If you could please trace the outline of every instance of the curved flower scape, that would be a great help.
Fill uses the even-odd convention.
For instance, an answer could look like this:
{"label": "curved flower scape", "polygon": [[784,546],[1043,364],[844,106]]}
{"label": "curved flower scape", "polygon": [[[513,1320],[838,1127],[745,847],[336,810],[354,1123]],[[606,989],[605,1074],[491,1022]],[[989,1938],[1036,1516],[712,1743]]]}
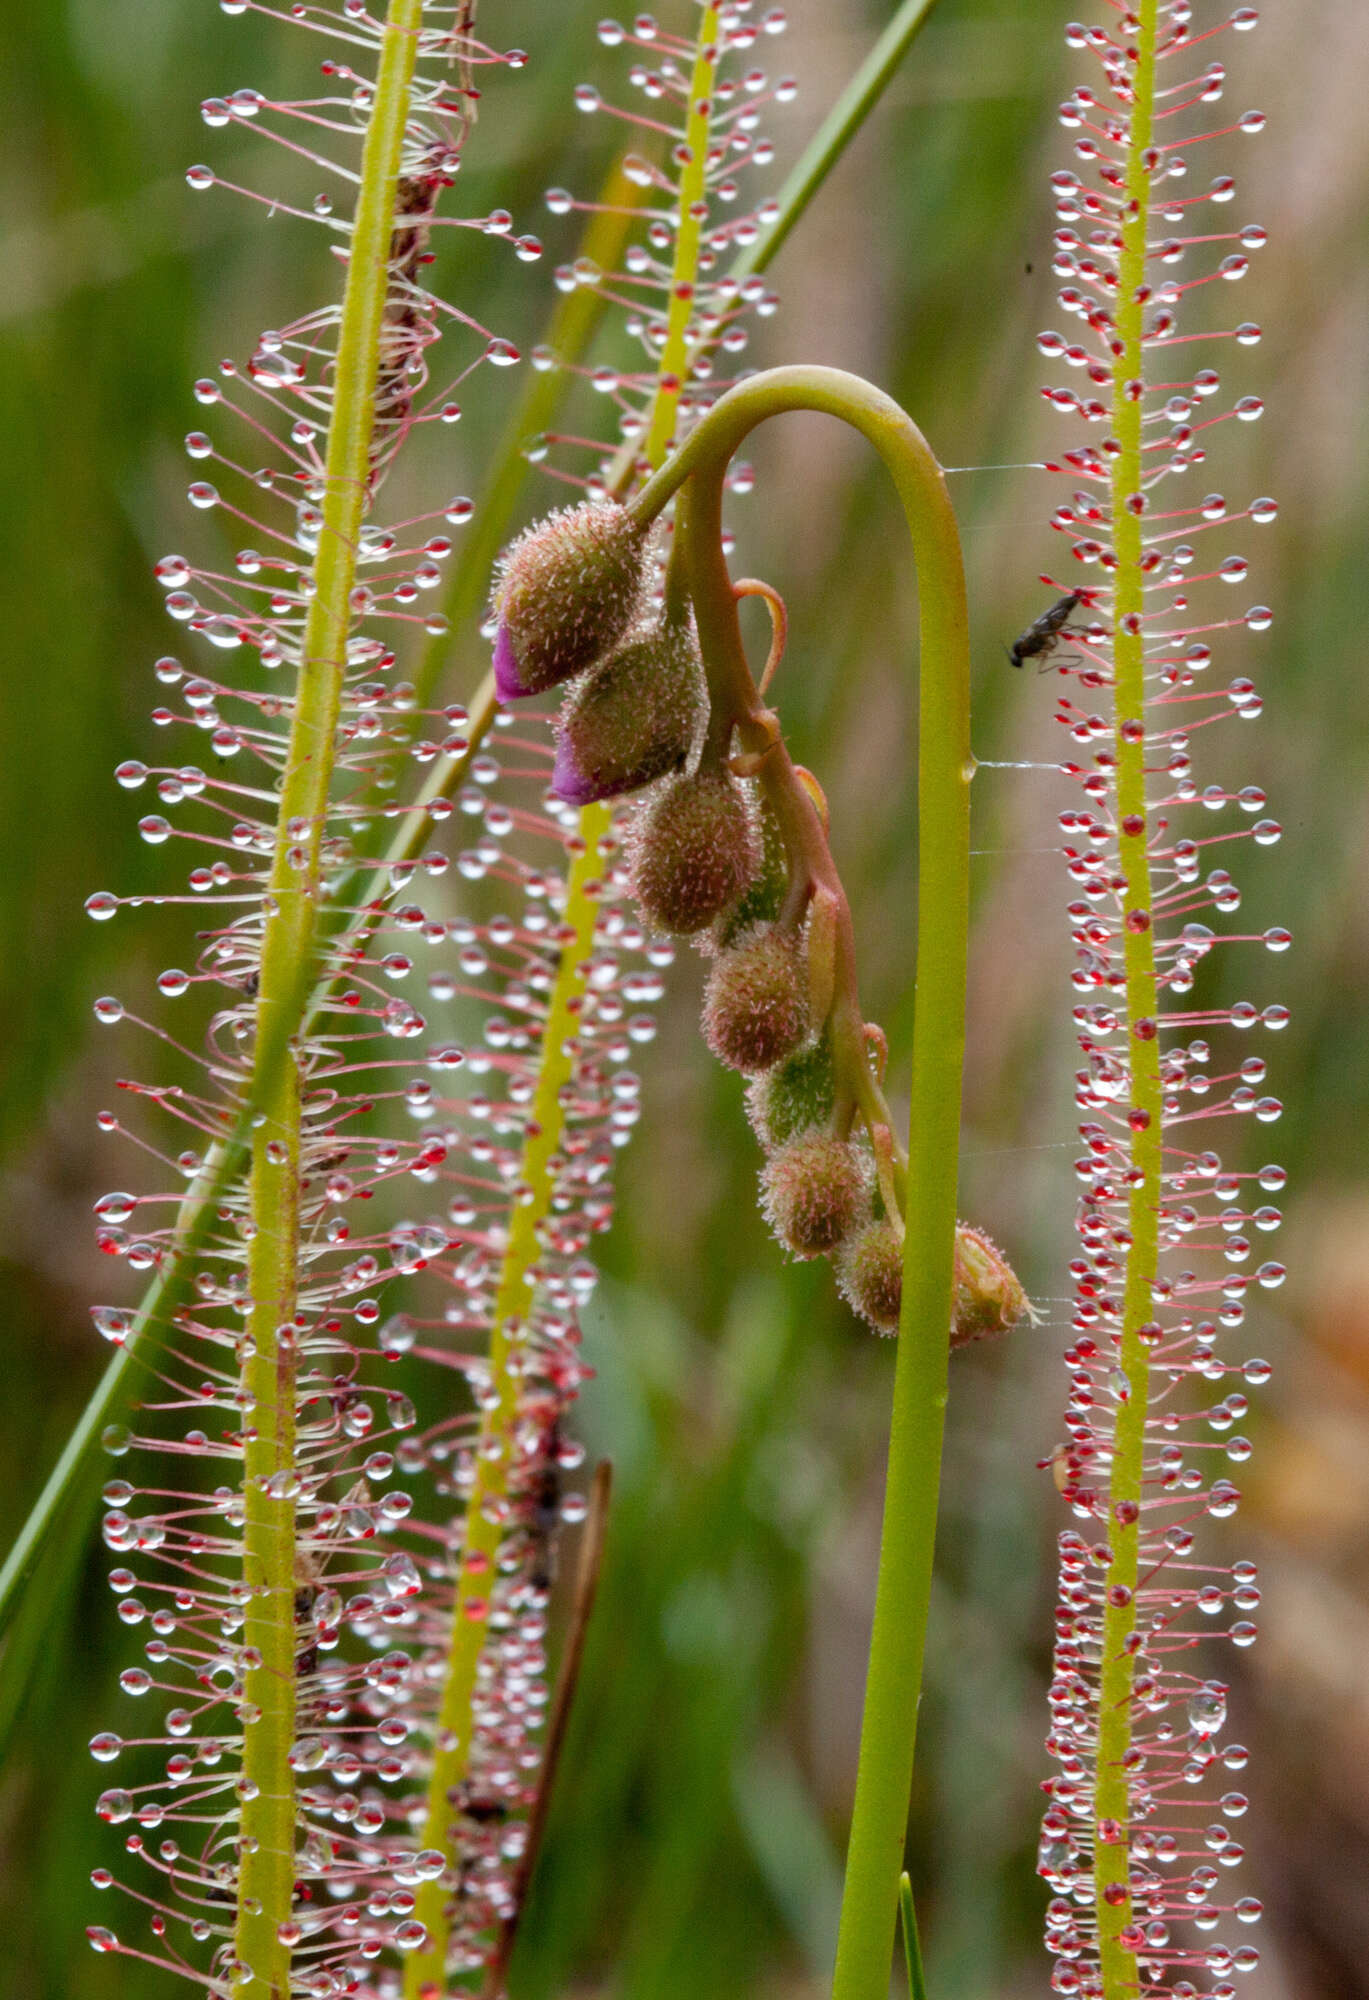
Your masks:
{"label": "curved flower scape", "polygon": [[[703,1035],[717,1058],[752,1080],[747,1107],[768,1157],[761,1177],[763,1209],[779,1241],[795,1258],[831,1257],[852,1310],[882,1333],[897,1332],[901,1304],[903,1215],[895,1141],[879,1089],[884,1043],[881,1032],[862,1023],[852,1052],[853,995],[838,990],[837,927],[850,928],[812,800],[815,781],[786,764],[764,790],[753,772],[768,761],[735,752],[735,694],[712,684],[674,569],[667,573],[664,604],[645,614],[650,546],[643,522],[629,507],[591,500],[548,517],[508,551],[496,593],[496,660],[537,661],[531,678],[573,684],[560,718],[554,788],[577,803],[641,793],[624,826],[630,893],[653,930],[697,938],[712,960],[704,1001]],[[1016,1277],[984,1233],[962,1226],[958,1239],[952,1344],[1007,1330],[1024,1315],[1027,1302]],[[800,799],[798,827],[781,822],[785,787]],[[777,719],[767,710],[763,720],[779,743]],[[634,615],[642,622],[619,644]],[[522,696],[521,671],[509,695]]]}

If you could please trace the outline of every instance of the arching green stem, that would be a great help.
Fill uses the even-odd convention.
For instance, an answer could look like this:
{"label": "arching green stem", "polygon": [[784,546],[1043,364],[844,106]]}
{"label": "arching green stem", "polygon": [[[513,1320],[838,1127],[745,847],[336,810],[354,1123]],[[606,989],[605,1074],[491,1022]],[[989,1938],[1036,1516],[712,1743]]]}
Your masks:
{"label": "arching green stem", "polygon": [[834,2000],[886,2000],[912,1771],[937,1510],[951,1312],[967,948],[970,754],[968,633],[963,568],[956,526],[940,469],[922,434],[891,399],[857,378],[822,367],[791,367],[755,376],[720,399],[676,455],[630,504],[639,517],[653,519],[688,480],[677,527],[704,650],[735,661],[741,650],[734,597],[716,533],[721,482],[728,460],[755,424],[788,410],[833,414],[861,432],[880,453],[894,480],[912,536],[920,595],[918,938],[903,1296],[876,1604],[834,1985]]}

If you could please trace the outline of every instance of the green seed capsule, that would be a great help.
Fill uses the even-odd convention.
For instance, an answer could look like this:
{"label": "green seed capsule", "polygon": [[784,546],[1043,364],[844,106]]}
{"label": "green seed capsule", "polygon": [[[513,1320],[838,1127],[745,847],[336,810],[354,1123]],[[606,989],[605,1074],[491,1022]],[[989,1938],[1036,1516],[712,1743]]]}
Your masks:
{"label": "green seed capsule", "polygon": [[826,1125],[835,1104],[835,1081],[830,1047],[824,1035],[811,1049],[802,1049],[778,1067],[751,1083],[747,1093],[747,1113],[761,1142],[769,1152],[775,1150],[807,1127]]}

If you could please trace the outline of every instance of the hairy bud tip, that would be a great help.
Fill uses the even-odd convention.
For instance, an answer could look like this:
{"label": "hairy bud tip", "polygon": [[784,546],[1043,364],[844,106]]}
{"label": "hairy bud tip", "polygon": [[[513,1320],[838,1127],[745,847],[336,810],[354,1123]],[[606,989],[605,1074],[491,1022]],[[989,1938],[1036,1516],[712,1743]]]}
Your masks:
{"label": "hairy bud tip", "polygon": [[644,585],[647,532],[619,505],[588,502],[552,515],[520,536],[504,557],[495,597],[499,621],[493,664],[499,699],[507,701],[541,693],[592,666],[622,638],[638,611]]}

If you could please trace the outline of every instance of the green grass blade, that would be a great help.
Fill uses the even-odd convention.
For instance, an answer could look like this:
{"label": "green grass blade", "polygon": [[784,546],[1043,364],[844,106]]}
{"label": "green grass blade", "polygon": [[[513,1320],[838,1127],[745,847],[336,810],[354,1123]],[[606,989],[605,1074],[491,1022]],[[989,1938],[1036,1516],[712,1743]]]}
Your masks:
{"label": "green grass blade", "polygon": [[905,0],[831,109],[780,190],[777,220],[735,261],[728,274],[739,279],[762,271],[770,264],[877,103],[936,4],[936,0]]}
{"label": "green grass blade", "polygon": [[906,1871],[900,1876],[899,1891],[899,1903],[910,2000],[928,2000],[910,1878]]}
{"label": "green grass blade", "polygon": [[[73,1492],[79,1491],[84,1503],[71,1532],[83,1534],[87,1507],[93,1500],[100,1464],[91,1451],[103,1429],[127,1408],[128,1376],[153,1323],[169,1323],[188,1297],[190,1267],[213,1219],[215,1202],[233,1166],[242,1159],[247,1123],[243,1119],[240,1132],[211,1148],[182,1208],[177,1245],[145,1293],[126,1341],[110,1362],[0,1569],[0,1636],[6,1632],[14,1618],[20,1595]],[[12,1653],[6,1652],[4,1667],[8,1670]],[[16,1639],[13,1653],[23,1651]],[[59,1550],[52,1559],[63,1560]]]}
{"label": "green grass blade", "polygon": [[[80,1537],[68,1536],[54,1554],[35,1571],[21,1602],[18,1615],[6,1643],[0,1683],[0,1767],[6,1763],[12,1738],[31,1713],[29,1698],[45,1667],[50,1676],[54,1659],[60,1659],[75,1643],[74,1631],[85,1547]],[[86,1462],[93,1488],[98,1461],[91,1456]]]}

